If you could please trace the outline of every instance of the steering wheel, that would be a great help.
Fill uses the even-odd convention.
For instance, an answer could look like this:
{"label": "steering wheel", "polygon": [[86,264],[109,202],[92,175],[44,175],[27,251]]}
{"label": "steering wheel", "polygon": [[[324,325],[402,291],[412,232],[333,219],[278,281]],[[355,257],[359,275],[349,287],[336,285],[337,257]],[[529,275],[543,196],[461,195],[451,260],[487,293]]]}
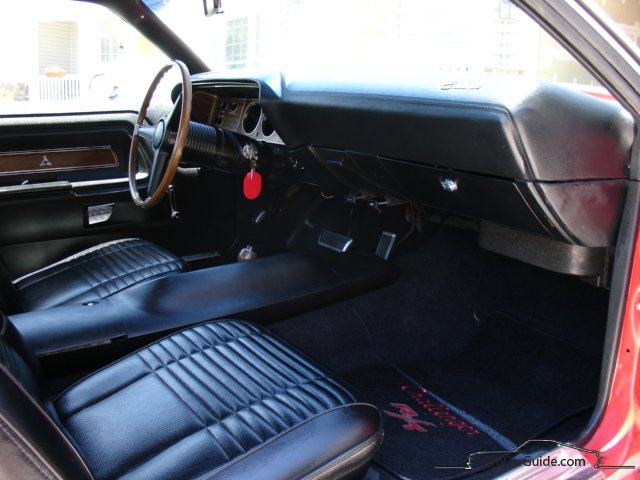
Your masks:
{"label": "steering wheel", "polygon": [[[175,60],[162,67],[152,82],[147,92],[136,121],[129,157],[128,179],[130,193],[135,204],[142,208],[148,208],[158,203],[164,196],[172,182],[182,157],[188,135],[192,100],[192,92],[190,74],[184,63]],[[145,125],[145,120],[151,99],[161,80],[168,71],[177,66],[181,74],[181,96],[177,99],[169,113],[162,116],[155,126]],[[152,146],[153,155],[145,198],[141,197],[138,189],[136,176],[138,149],[141,137],[146,138]]]}

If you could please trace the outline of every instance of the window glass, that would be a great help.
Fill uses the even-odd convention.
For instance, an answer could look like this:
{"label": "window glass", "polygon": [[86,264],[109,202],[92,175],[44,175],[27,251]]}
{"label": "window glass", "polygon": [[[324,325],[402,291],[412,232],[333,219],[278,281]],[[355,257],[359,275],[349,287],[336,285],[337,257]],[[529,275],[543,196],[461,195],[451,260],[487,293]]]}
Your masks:
{"label": "window glass", "polygon": [[226,36],[225,65],[229,68],[239,68],[246,67],[247,58],[248,32],[248,19],[246,17],[229,21],[226,26]]}
{"label": "window glass", "polygon": [[640,2],[628,0],[599,0],[594,3],[599,7],[626,33],[633,43],[640,46]]}
{"label": "window glass", "polygon": [[121,19],[102,7],[82,2],[63,0],[31,0],[27,2],[4,3],[0,8],[0,50],[4,63],[0,73],[0,114],[59,113],[85,111],[137,110],[154,75],[167,60],[166,56]]}
{"label": "window glass", "polygon": [[[223,0],[223,13],[205,17],[200,1],[172,0],[146,0],[156,13],[185,39],[208,64],[213,71],[242,67],[289,71],[296,70],[326,72],[393,72],[417,77],[440,72],[519,76],[572,85],[588,91],[598,91],[597,81],[522,11],[507,0]],[[621,0],[599,0],[600,5],[637,39],[640,28],[640,3]]]}

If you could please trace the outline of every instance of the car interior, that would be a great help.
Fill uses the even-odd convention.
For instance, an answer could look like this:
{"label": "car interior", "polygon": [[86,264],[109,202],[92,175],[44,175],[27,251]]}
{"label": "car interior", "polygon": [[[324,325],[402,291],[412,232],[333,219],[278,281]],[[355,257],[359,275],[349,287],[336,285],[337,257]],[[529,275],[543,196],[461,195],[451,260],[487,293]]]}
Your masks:
{"label": "car interior", "polygon": [[[0,375],[0,472],[28,478],[344,478],[390,479],[463,478],[469,453],[512,450],[530,439],[576,440],[589,425],[600,392],[612,269],[629,178],[636,123],[620,104],[560,85],[514,77],[454,82],[435,76],[428,82],[393,77],[370,79],[277,74],[259,75],[190,71],[184,62],[170,64],[182,72],[182,81],[172,89],[172,109],[160,115],[142,98],[140,111],[0,117]],[[473,472],[473,478],[494,478],[507,466],[494,461]]]}

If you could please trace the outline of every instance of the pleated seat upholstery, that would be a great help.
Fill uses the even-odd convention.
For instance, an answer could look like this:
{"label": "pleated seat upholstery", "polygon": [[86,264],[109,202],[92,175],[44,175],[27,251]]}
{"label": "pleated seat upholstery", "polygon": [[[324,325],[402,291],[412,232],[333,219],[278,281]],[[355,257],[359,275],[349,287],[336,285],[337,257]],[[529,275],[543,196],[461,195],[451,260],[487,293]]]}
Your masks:
{"label": "pleated seat upholstery", "polygon": [[83,251],[15,280],[13,285],[18,297],[18,302],[24,311],[38,310],[62,305],[100,300],[141,282],[182,271],[186,268],[182,260],[153,243],[139,239],[123,239],[101,244]]}
{"label": "pleated seat upholstery", "polygon": [[74,442],[95,478],[304,478],[346,478],[360,473],[379,445],[382,436],[378,412],[373,406],[355,403],[355,397],[331,375],[260,327],[240,321],[219,321],[205,324],[177,333],[131,355],[89,376],[54,399],[54,406],[62,425]]}

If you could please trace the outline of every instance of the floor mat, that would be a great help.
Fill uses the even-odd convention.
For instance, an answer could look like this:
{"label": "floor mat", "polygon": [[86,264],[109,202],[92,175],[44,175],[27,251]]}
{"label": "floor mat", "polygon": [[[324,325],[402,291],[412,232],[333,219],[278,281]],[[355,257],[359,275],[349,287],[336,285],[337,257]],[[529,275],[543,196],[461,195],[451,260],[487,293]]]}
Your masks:
{"label": "floor mat", "polygon": [[474,452],[484,450],[503,450],[513,446],[510,441],[439,396],[415,384],[400,371],[392,366],[378,366],[351,372],[351,377],[357,376],[356,387],[364,392],[365,399],[378,407],[382,413],[385,436],[383,445],[375,459],[378,464],[387,470],[401,477],[416,479],[448,477],[461,471],[448,469],[447,467],[464,466],[466,459],[461,459],[460,452]]}
{"label": "floor mat", "polygon": [[[527,440],[535,439],[553,425],[588,407],[596,397],[599,368],[598,358],[584,353],[552,337],[540,334],[501,314],[493,314],[486,319],[469,345],[460,355],[447,360],[418,362],[396,366],[375,364],[341,373],[367,401],[376,405],[383,412],[385,440],[376,460],[385,468],[401,477],[416,479],[451,478],[463,473],[469,454],[488,451],[511,451]],[[496,460],[495,456],[476,456],[474,468]],[[435,467],[459,467],[455,469],[440,469]]]}
{"label": "floor mat", "polygon": [[552,337],[538,333],[502,314],[492,314],[484,321],[471,343],[460,355],[443,362],[419,362],[401,366],[408,375],[424,386],[446,394],[446,398],[493,427],[517,443],[521,443],[546,427],[579,409],[594,402],[597,392],[600,370],[600,356],[588,354]]}

